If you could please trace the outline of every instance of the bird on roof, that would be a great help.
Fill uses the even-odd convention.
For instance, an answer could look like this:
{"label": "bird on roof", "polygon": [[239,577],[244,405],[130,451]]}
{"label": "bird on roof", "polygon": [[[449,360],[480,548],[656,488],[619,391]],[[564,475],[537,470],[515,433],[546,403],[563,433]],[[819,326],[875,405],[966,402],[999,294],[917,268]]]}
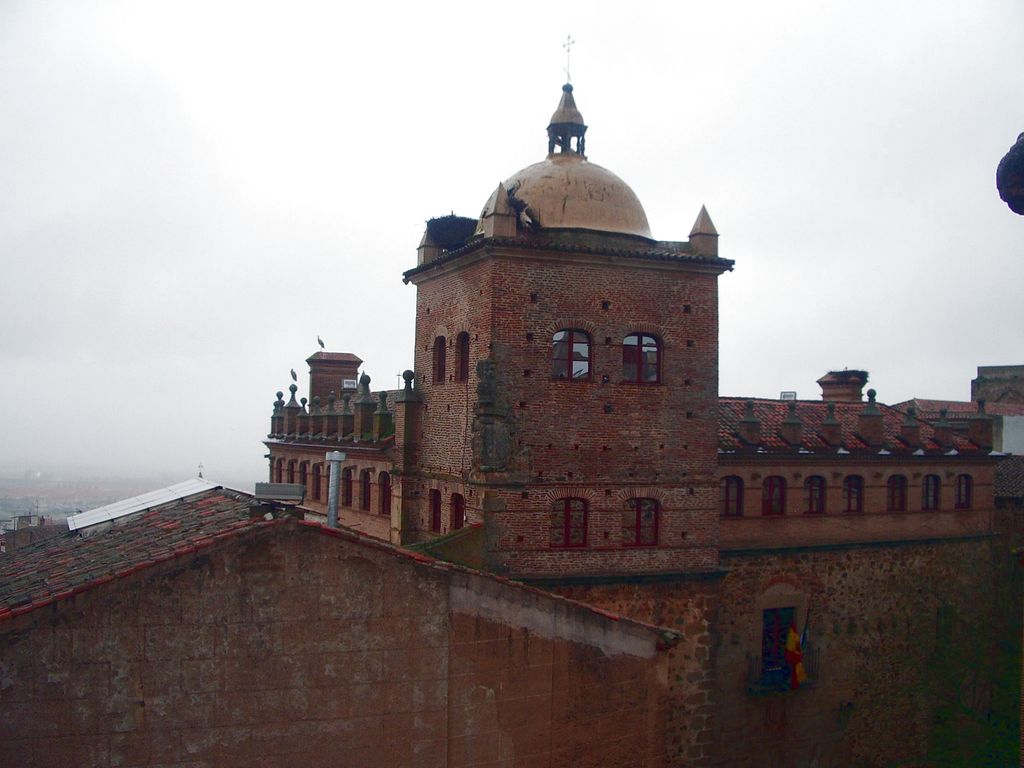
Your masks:
{"label": "bird on roof", "polygon": [[297,382],[297,374],[293,367],[290,371],[290,374],[293,381]]}
{"label": "bird on roof", "polygon": [[325,344],[321,337],[318,334],[317,339],[317,341],[319,345],[322,350],[325,349]]}

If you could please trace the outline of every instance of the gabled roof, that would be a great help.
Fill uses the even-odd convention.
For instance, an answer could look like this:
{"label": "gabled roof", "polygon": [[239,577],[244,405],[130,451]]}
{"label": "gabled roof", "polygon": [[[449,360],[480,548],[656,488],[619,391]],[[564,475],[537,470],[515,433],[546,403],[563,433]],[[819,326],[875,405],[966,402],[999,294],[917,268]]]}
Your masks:
{"label": "gabled roof", "polygon": [[95,527],[92,536],[69,530],[54,538],[31,544],[0,557],[0,621],[24,614],[176,558],[182,558],[219,543],[234,540],[259,531],[295,524],[298,529],[347,541],[426,568],[470,575],[560,604],[571,605],[612,621],[639,626],[658,634],[661,647],[673,646],[680,637],[676,631],[626,617],[498,575],[448,562],[386,542],[354,529],[328,527],[316,522],[295,519],[291,515],[259,514],[266,507],[253,508],[255,496],[218,486],[147,508]]}
{"label": "gabled roof", "polygon": [[[744,417],[747,401],[752,401],[755,416],[761,423],[760,448],[767,450],[789,450],[800,449],[816,453],[834,453],[841,447],[844,451],[876,454],[883,449],[893,453],[911,454],[919,448],[930,454],[946,453],[950,448],[944,448],[934,439],[935,429],[928,421],[915,419],[920,428],[921,446],[910,446],[901,436],[901,427],[907,416],[888,405],[875,403],[882,417],[883,445],[872,447],[858,435],[859,416],[865,409],[867,402],[796,401],[796,413],[802,425],[801,446],[791,446],[782,436],[781,427],[788,414],[789,401],[764,399],[721,397],[719,401],[719,447],[724,453],[759,447],[748,445],[740,436],[740,422]],[[827,418],[829,405],[834,405],[834,415],[841,427],[841,446],[832,446],[824,439],[822,422]],[[961,453],[986,453],[964,436],[954,433],[952,447]]]}
{"label": "gabled roof", "polygon": [[184,555],[245,530],[268,524],[262,517],[250,518],[250,508],[255,500],[251,495],[209,484],[195,493],[142,507],[91,530],[93,535],[83,536],[80,531],[68,530],[57,536],[31,544],[0,557],[0,619],[11,613],[22,613],[170,559]]}

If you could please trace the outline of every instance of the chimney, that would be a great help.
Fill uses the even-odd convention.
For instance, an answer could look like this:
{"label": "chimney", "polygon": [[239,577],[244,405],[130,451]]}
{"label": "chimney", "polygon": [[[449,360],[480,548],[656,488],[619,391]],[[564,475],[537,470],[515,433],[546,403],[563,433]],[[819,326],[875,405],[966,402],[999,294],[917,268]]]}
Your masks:
{"label": "chimney", "polygon": [[860,370],[844,370],[842,371],[831,371],[817,381],[822,390],[822,399],[827,402],[862,402],[862,390],[868,379],[868,372]]}
{"label": "chimney", "polygon": [[283,392],[279,391],[276,394],[276,400],[273,405],[273,412],[271,426],[271,437],[277,437],[284,434],[284,408],[285,404],[283,398]]}
{"label": "chimney", "polygon": [[948,410],[944,408],[940,410],[940,416],[938,420],[932,423],[933,429],[933,438],[944,450],[953,446],[953,435],[950,423],[947,418]]}
{"label": "chimney", "polygon": [[827,402],[827,415],[821,424],[821,436],[831,447],[839,447],[842,443],[841,425],[835,416],[835,402]]}
{"label": "chimney", "polygon": [[968,435],[969,439],[981,448],[987,450],[991,450],[994,444],[993,435],[993,418],[985,412],[986,399],[979,399],[977,403],[978,407],[977,413],[971,417],[968,426]]}
{"label": "chimney", "polygon": [[346,453],[337,451],[333,451],[325,453],[325,458],[329,466],[329,478],[327,512],[327,526],[335,529],[338,525],[338,511],[341,464],[346,458]]}
{"label": "chimney", "polygon": [[305,360],[309,366],[310,398],[314,401],[318,396],[323,402],[332,390],[336,392],[355,389],[358,376],[358,369],[363,360],[352,354],[329,352],[320,350]]}
{"label": "chimney", "polygon": [[920,447],[921,441],[921,433],[920,424],[917,419],[916,409],[912,406],[907,409],[905,417],[901,425],[900,433],[902,438],[906,441],[911,448],[916,448]]}
{"label": "chimney", "polygon": [[297,417],[297,429],[296,427],[297,436],[301,438],[307,437],[310,431],[310,423],[311,419],[307,409],[308,400],[304,397],[300,399],[300,410]]}
{"label": "chimney", "polygon": [[339,431],[338,439],[351,438],[353,434],[354,420],[354,416],[350,407],[351,395],[345,392],[342,396],[341,426]]}
{"label": "chimney", "polygon": [[290,398],[287,404],[283,406],[284,416],[284,427],[283,434],[290,435],[296,431],[297,425],[297,416],[303,409],[296,400],[295,395],[298,389],[297,384],[293,383],[289,386]]}
{"label": "chimney", "polygon": [[858,416],[858,434],[871,448],[879,448],[884,444],[883,417],[875,402],[877,392],[870,388],[867,392],[868,401],[864,409]]}
{"label": "chimney", "polygon": [[370,389],[371,378],[364,372],[359,379],[358,391],[355,403],[353,434],[353,442],[358,442],[365,437],[372,440],[373,426],[373,415],[376,409],[376,405]]}
{"label": "chimney", "polygon": [[402,373],[404,388],[397,394],[394,417],[394,428],[396,453],[400,458],[401,473],[409,473],[414,469],[418,458],[418,438],[421,430],[422,398],[419,392],[413,386],[415,375],[413,371],[407,370]]}
{"label": "chimney", "polygon": [[781,424],[780,430],[783,438],[789,445],[795,448],[800,448],[802,445],[802,423],[797,415],[796,400],[787,400],[787,415]]}
{"label": "chimney", "polygon": [[335,392],[331,390],[328,396],[328,404],[323,417],[323,435],[324,439],[339,438],[338,431],[339,420],[337,411],[335,410],[336,398]]}
{"label": "chimney", "polygon": [[754,413],[754,405],[753,400],[747,400],[745,406],[745,412],[743,417],[739,423],[739,434],[742,440],[750,445],[757,446],[761,444],[761,423]]}
{"label": "chimney", "polygon": [[387,391],[382,391],[378,393],[379,403],[377,408],[373,415],[373,437],[374,441],[379,441],[390,436],[394,433],[394,428],[392,415],[387,406]]}

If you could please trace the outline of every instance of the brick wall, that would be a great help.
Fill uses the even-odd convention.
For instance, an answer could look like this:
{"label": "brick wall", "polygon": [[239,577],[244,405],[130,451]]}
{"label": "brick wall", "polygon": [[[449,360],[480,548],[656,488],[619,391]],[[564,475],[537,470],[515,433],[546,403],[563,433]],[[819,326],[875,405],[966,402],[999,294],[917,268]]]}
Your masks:
{"label": "brick wall", "polygon": [[658,732],[665,671],[656,631],[627,621],[617,622],[579,606],[473,574],[423,565],[381,549],[294,523],[273,526],[126,577],[0,624],[0,734],[5,764],[23,766],[298,766],[502,766],[538,764],[662,765]]}
{"label": "brick wall", "polygon": [[[529,575],[714,568],[716,562],[717,520],[714,472],[717,443],[717,270],[670,262],[493,247],[467,257],[468,264],[451,263],[441,273],[418,276],[416,371],[426,402],[420,472],[466,496],[470,520],[484,519],[490,566],[499,571]],[[499,408],[505,412],[511,451],[507,465],[496,471],[483,471],[471,451],[477,360],[487,356],[495,362]],[[557,551],[550,546],[551,504],[567,496],[586,498],[589,505],[588,546],[580,551]],[[552,378],[552,335],[563,329],[584,329],[590,336],[590,378],[585,382]],[[623,548],[622,517],[630,496],[646,496],[659,500],[662,521],[656,548]],[[654,334],[661,343],[661,381],[655,385],[623,381],[623,338],[632,333]],[[446,382],[433,384],[433,340],[442,334],[452,341],[463,329],[471,333],[471,370],[468,383],[455,382],[453,348],[449,348]]]}
{"label": "brick wall", "polygon": [[[731,474],[740,477],[744,484],[743,517],[722,517],[720,525],[720,541],[723,549],[840,543],[845,542],[906,540],[978,535],[992,532],[994,462],[987,457],[974,460],[968,457],[869,457],[853,455],[837,457],[747,457],[726,455],[721,458],[718,470],[719,482]],[[786,481],[785,515],[765,517],[762,512],[762,489],[764,478],[781,475]],[[863,514],[849,514],[844,511],[843,478],[850,474],[862,476],[864,485]],[[826,484],[825,515],[807,515],[804,482],[810,476],[824,477]],[[906,512],[887,512],[887,481],[892,475],[902,475],[907,479]],[[922,511],[922,486],[924,475],[938,475],[941,485],[939,509]],[[973,477],[972,503],[969,509],[955,509],[955,480],[963,472]]]}
{"label": "brick wall", "polygon": [[[670,693],[666,735],[667,753],[684,765],[840,768],[851,765],[1000,765],[1016,763],[1019,698],[1021,580],[1012,552],[1013,536],[935,543],[895,543],[722,554],[720,577],[666,579],[649,583],[590,584],[552,587],[562,594],[683,632],[683,640],[669,652]],[[767,689],[760,685],[763,610],[786,606],[795,608],[799,630],[809,615],[808,684],[796,691]]]}

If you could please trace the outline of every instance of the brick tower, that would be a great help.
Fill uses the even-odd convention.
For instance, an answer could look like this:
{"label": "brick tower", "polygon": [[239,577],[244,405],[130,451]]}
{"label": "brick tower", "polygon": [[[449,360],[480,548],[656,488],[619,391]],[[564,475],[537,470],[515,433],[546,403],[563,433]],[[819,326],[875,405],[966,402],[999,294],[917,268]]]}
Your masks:
{"label": "brick tower", "polygon": [[483,521],[485,561],[488,568],[524,577],[667,573],[717,568],[718,520],[716,483],[718,332],[717,279],[732,263],[717,256],[717,231],[703,208],[686,242],[658,241],[652,237],[643,206],[626,183],[584,155],[586,126],[567,83],[548,127],[548,156],[498,184],[477,221],[451,216],[430,221],[418,251],[418,265],[404,276],[417,287],[415,383],[422,400],[417,447],[405,469],[407,494],[415,479],[420,504],[404,504],[406,540],[423,539],[469,522]]}

